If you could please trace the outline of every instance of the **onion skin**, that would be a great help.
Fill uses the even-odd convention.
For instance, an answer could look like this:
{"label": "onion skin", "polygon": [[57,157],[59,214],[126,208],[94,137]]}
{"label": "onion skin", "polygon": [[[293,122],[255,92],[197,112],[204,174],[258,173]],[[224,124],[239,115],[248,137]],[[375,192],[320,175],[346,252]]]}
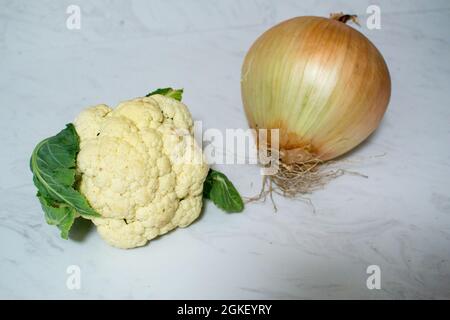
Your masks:
{"label": "onion skin", "polygon": [[244,108],[250,127],[256,129],[280,129],[280,151],[298,152],[325,161],[335,158],[354,148],[369,136],[378,126],[385,112],[390,99],[391,81],[387,66],[382,56],[375,46],[361,33],[342,22],[333,19],[307,16],[290,19],[274,26],[259,37],[246,55],[242,69],[241,88]]}

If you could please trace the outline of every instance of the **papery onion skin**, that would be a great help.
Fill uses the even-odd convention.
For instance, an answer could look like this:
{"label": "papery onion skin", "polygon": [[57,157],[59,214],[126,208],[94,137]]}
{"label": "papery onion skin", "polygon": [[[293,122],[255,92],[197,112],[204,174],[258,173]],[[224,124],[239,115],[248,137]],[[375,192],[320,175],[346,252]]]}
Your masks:
{"label": "papery onion skin", "polygon": [[332,19],[308,16],[294,18],[283,22],[270,29],[258,38],[247,53],[242,70],[241,86],[243,103],[250,127],[257,129],[280,129],[280,150],[303,150],[315,158],[324,161],[335,158],[354,148],[369,136],[378,126],[384,114],[390,99],[391,83],[389,72],[383,57],[374,45],[361,33],[342,22]]}

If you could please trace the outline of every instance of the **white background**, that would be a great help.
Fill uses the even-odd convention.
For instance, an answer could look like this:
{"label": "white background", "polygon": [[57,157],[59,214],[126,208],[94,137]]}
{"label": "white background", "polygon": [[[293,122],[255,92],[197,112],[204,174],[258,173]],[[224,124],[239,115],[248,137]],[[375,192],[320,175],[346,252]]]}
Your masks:
{"label": "white background", "polygon": [[[10,1],[0,0],[0,298],[283,298],[450,298],[450,160],[449,55],[450,1],[376,1],[381,8],[381,30],[368,30],[365,24],[368,1],[179,0],[122,1]],[[368,179],[351,176],[341,177],[311,196],[315,211],[305,202],[275,198],[279,210],[275,214],[270,202],[248,205],[243,214],[226,215],[208,202],[201,218],[187,229],[179,229],[138,249],[124,251],[107,246],[92,228],[77,228],[70,241],[60,240],[57,228],[46,225],[37,199],[28,166],[29,156],[38,141],[57,132],[86,106],[101,103],[112,105],[163,86],[185,87],[184,99],[196,120],[202,120],[206,128],[247,128],[240,97],[240,69],[246,50],[263,31],[278,22],[299,15],[325,15],[340,11],[359,14],[362,24],[361,30],[383,53],[391,71],[393,92],[389,108],[378,131],[364,144],[346,157],[348,168],[369,175]],[[257,166],[219,166],[246,197],[259,192],[261,178]],[[66,7],[75,3],[82,9],[81,30],[66,29]],[[77,264],[81,270],[81,290],[67,290],[66,267]],[[368,290],[366,268],[374,264],[381,267],[381,290]]]}

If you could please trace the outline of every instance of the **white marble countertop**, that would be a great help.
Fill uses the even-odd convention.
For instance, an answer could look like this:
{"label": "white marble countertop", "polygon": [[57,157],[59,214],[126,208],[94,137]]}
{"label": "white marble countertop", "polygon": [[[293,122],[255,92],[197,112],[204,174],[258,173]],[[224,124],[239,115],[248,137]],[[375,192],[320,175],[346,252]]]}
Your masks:
{"label": "white marble countertop", "polygon": [[[381,9],[381,30],[368,30],[364,23],[361,29],[383,53],[392,73],[393,91],[389,109],[378,131],[361,147],[347,156],[351,169],[369,175],[368,179],[345,175],[311,196],[315,213],[307,203],[275,197],[279,211],[274,213],[270,202],[248,205],[243,214],[227,215],[208,203],[201,218],[188,228],[175,231],[139,249],[124,251],[107,246],[94,230],[79,228],[69,241],[60,240],[57,229],[46,224],[32,184],[28,163],[32,149],[38,141],[57,132],[87,105],[102,103],[112,105],[162,86],[185,87],[184,98],[194,117],[203,121],[204,126],[222,129],[247,127],[240,98],[240,69],[245,52],[257,36],[276,23],[296,15],[326,15],[338,11],[360,14],[363,23],[369,1],[334,1],[210,0],[94,1],[76,1],[81,9],[81,30],[68,30],[66,8],[75,1],[9,1],[0,0],[0,145],[0,298],[145,298],[249,298],[256,299],[279,298],[450,298],[450,74],[449,57],[450,1],[376,1]],[[258,193],[260,181],[257,166],[220,166],[245,196]],[[369,290],[366,285],[368,265],[379,265],[381,272],[381,290]],[[70,291],[66,285],[69,265],[80,266],[82,288]]]}

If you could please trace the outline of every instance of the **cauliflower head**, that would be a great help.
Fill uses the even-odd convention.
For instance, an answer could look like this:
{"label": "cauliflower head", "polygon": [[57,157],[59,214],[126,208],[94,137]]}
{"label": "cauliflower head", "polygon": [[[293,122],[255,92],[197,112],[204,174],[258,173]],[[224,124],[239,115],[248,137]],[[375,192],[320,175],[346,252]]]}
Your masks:
{"label": "cauliflower head", "polygon": [[121,248],[131,248],[145,245],[150,240],[175,228],[188,226],[201,214],[203,185],[209,169],[203,157],[202,151],[193,137],[193,123],[192,118],[186,106],[177,100],[157,94],[120,103],[114,110],[105,105],[99,105],[88,108],[77,117],[74,124],[80,139],[80,150],[77,157],[77,170],[79,177],[79,191],[85,195],[91,206],[102,216],[92,220],[103,239],[113,246]]}

